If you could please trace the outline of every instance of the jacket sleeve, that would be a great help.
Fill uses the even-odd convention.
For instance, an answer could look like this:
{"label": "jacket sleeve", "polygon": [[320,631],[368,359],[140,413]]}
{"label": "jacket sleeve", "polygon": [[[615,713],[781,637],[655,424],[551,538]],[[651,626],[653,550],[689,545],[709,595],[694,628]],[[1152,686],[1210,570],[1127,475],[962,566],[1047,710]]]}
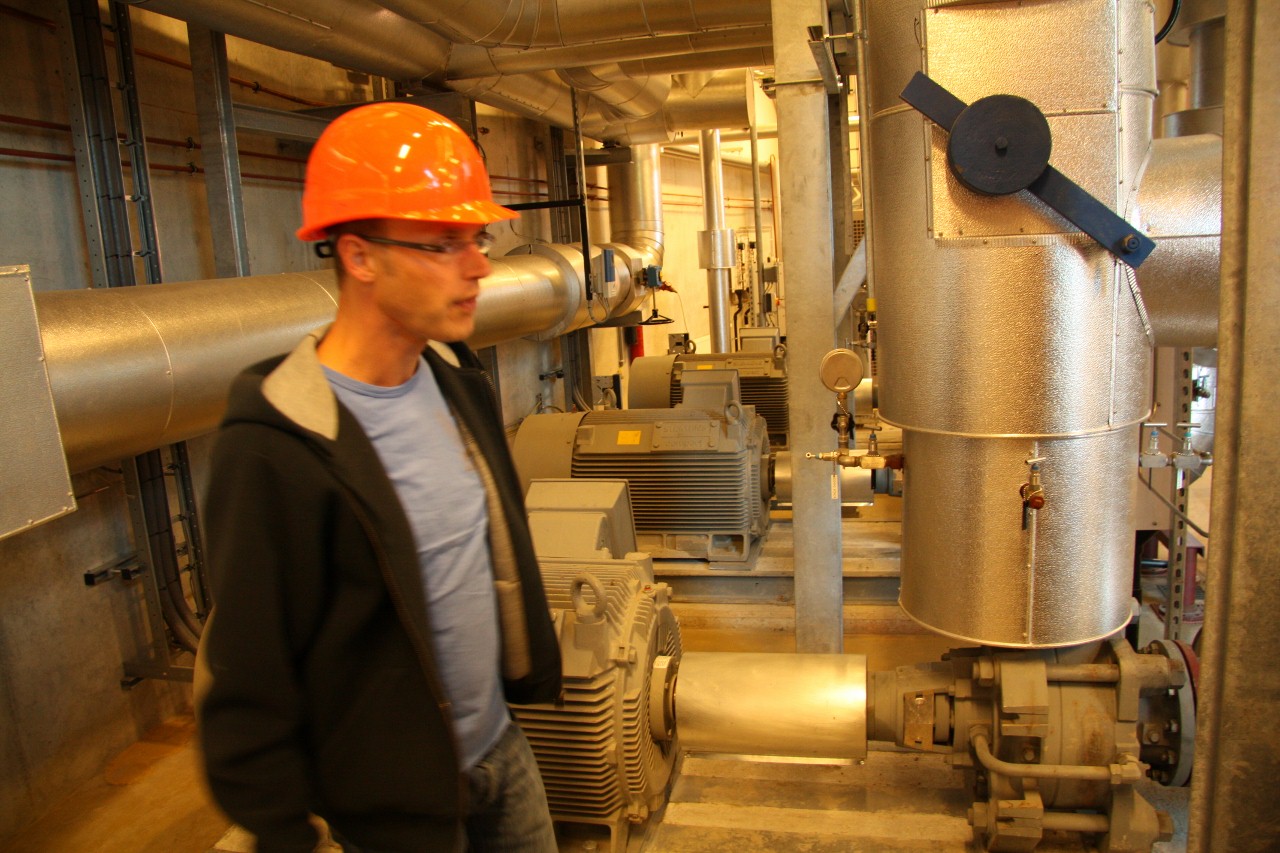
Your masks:
{"label": "jacket sleeve", "polygon": [[199,734],[206,774],[213,798],[231,819],[257,836],[260,853],[312,851],[318,839],[307,817],[313,802],[302,725],[304,707],[296,663],[324,595],[324,501],[302,472],[316,470],[315,461],[294,441],[263,427],[242,425],[225,428],[214,450],[206,510],[209,561],[215,608],[202,639],[196,697]]}

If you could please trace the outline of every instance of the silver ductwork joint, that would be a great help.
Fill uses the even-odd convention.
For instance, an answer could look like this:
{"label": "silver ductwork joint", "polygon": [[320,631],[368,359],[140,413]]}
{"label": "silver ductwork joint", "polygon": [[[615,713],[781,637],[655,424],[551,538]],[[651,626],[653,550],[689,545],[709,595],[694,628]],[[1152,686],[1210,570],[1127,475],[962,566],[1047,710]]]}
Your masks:
{"label": "silver ductwork joint", "polygon": [[634,77],[623,70],[616,64],[561,69],[557,73],[561,80],[580,91],[589,92],[600,101],[607,111],[622,119],[644,118],[655,113],[663,106],[671,87],[670,76],[652,76]]}
{"label": "silver ductwork joint", "polygon": [[676,75],[670,94],[661,111],[649,117],[633,121],[613,122],[598,117],[582,122],[583,133],[591,138],[631,145],[670,141],[676,131],[733,128],[748,128],[754,121],[754,85],[749,70],[738,69],[711,74],[695,73]]}
{"label": "silver ductwork joint", "polygon": [[1208,347],[1217,346],[1222,204],[1222,138],[1214,134],[1157,139],[1138,195],[1145,229],[1159,247],[1136,273],[1157,346]]}

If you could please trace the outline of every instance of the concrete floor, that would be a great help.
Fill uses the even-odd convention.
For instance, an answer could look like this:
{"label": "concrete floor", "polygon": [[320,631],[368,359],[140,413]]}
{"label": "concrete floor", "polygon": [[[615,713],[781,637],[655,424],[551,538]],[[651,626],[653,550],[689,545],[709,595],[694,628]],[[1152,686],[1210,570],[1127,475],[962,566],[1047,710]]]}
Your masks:
{"label": "concrete floor", "polygon": [[[668,805],[645,825],[634,828],[625,846],[612,850],[606,829],[582,825],[561,827],[561,853],[866,853],[906,851],[960,853],[973,850],[965,812],[972,801],[961,774],[935,756],[874,749],[862,765],[792,764],[685,755],[680,764]],[[114,759],[103,774],[69,796],[5,848],[8,853],[251,853],[251,841],[216,811],[201,787],[192,740],[194,723],[188,714],[172,719]],[[890,635],[847,635],[846,651],[868,654],[870,670],[935,659],[949,646],[945,639],[926,634]],[[787,651],[794,641],[786,632],[687,628],[683,630],[686,650]],[[1186,791],[1152,788],[1148,796],[1160,796],[1181,830],[1173,843],[1157,846],[1156,853],[1179,853],[1185,849]],[[1050,835],[1037,850],[1047,853],[1086,853],[1095,849],[1071,833]]]}

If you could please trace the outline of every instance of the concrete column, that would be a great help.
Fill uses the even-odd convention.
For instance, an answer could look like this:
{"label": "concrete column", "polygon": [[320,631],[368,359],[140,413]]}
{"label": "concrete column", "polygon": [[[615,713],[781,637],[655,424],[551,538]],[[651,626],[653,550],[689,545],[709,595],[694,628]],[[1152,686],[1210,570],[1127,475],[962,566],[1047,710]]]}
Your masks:
{"label": "concrete column", "polygon": [[781,200],[785,210],[780,237],[786,261],[782,269],[789,354],[791,440],[796,461],[793,474],[796,628],[797,651],[804,653],[840,653],[843,647],[839,474],[831,463],[803,459],[804,453],[835,449],[835,435],[829,426],[836,399],[819,381],[818,370],[822,357],[835,346],[833,298],[833,226],[828,139],[827,97],[808,43],[807,27],[823,24],[827,15],[825,0],[774,0],[772,6],[778,127]]}
{"label": "concrete column", "polygon": [[1228,0],[1225,122],[1218,391],[1207,608],[1203,629],[1199,711],[1187,850],[1191,853],[1254,853],[1276,849],[1276,824],[1272,818],[1277,778],[1280,774],[1280,745],[1275,737],[1275,710],[1280,699],[1280,619],[1280,543],[1274,528],[1280,509],[1276,479],[1280,466],[1280,421],[1276,417],[1275,390],[1280,384],[1280,208],[1273,201],[1280,193],[1280,115],[1274,107],[1280,97],[1280,44],[1274,37],[1280,25],[1280,6],[1271,0]]}

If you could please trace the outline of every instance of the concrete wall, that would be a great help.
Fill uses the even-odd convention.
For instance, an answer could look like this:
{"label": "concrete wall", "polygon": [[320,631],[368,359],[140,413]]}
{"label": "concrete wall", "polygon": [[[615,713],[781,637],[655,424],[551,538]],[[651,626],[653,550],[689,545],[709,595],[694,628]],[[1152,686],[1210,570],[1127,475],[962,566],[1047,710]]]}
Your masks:
{"label": "concrete wall", "polygon": [[[108,466],[73,477],[79,508],[75,513],[0,542],[0,845],[153,726],[190,703],[188,686],[148,680],[128,691],[121,686],[124,664],[148,651],[148,622],[139,584],[116,581],[95,588],[84,585],[83,573],[125,557],[134,551],[119,469]],[[207,279],[215,274],[202,176],[186,168],[202,166],[201,153],[184,142],[198,135],[186,40],[186,24],[135,8],[132,17],[146,135],[165,141],[147,144],[165,281]],[[0,153],[0,265],[30,264],[37,290],[88,287],[87,250],[74,163]],[[59,46],[61,5],[40,0],[5,0],[0,9],[0,148],[69,157],[74,151],[69,130],[22,125],[10,117],[69,125]],[[265,137],[240,134],[244,206],[253,274],[312,269],[323,263],[291,235],[297,226],[305,148]],[[648,331],[647,352],[665,352],[667,333],[687,331],[694,338],[707,336],[705,273],[697,267],[696,232],[703,229],[697,158],[671,153],[663,157],[667,241],[666,276],[678,294],[661,294],[659,310],[677,321]],[[378,82],[330,65],[228,38],[231,75],[247,82],[233,87],[235,101],[280,109],[369,100]],[[499,203],[526,201],[545,189],[545,127],[483,106],[478,109],[480,136]],[[497,348],[503,410],[509,428],[541,406],[565,407],[563,382],[538,378],[562,362],[558,342],[517,341]],[[738,165],[725,167],[730,227],[749,230],[752,219],[750,170]],[[497,255],[524,242],[550,240],[548,215],[527,213],[514,223],[497,225]],[[626,353],[616,329],[592,332],[597,374],[625,371]],[[592,233],[607,237],[607,182],[603,168],[588,174]],[[203,487],[209,436],[189,442],[198,487]],[[114,76],[114,47],[108,44],[108,61]],[[117,100],[117,125],[126,126]]]}

